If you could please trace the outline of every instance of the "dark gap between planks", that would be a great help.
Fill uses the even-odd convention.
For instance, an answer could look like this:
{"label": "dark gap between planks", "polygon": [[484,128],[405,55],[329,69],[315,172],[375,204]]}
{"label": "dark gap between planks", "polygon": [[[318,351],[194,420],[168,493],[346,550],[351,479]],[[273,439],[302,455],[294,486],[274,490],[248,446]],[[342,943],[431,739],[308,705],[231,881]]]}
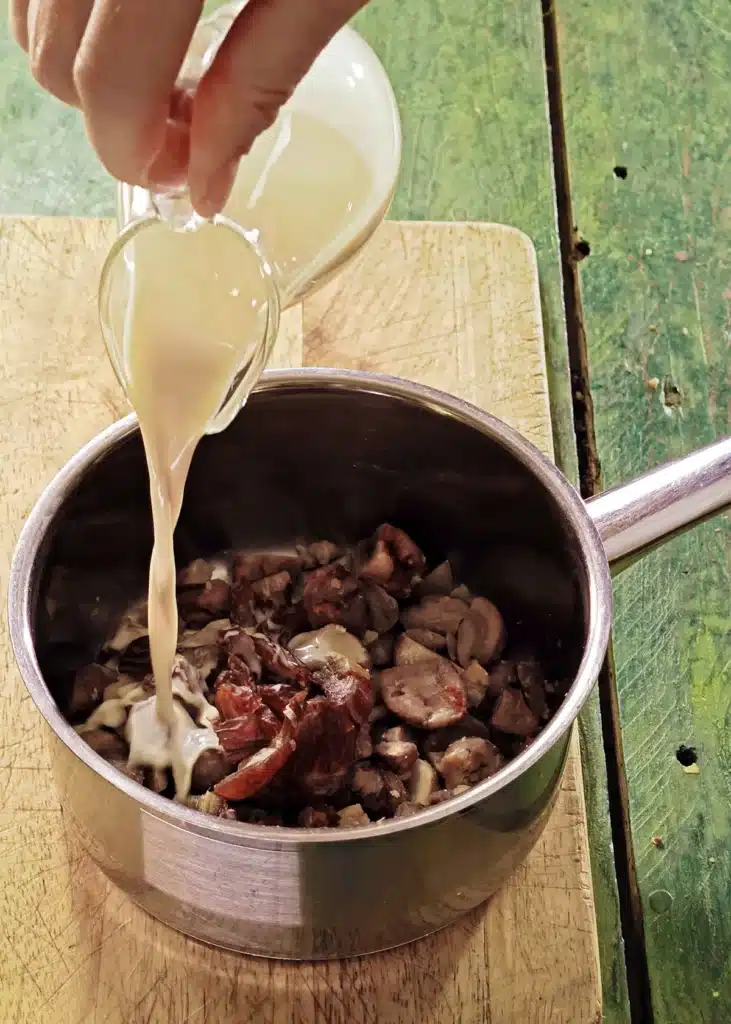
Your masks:
{"label": "dark gap between planks", "polygon": [[[601,467],[597,451],[586,339],[577,263],[590,254],[590,246],[578,235],[573,216],[562,94],[556,15],[552,0],[541,0],[543,20],[545,66],[561,259],[561,266],[574,426],[576,436],[581,495],[585,500],[601,491]],[[611,652],[605,661],[598,681],[612,833],[630,1011],[634,1024],[652,1024],[654,1019],[644,933],[644,920],[634,858],[619,712]]]}

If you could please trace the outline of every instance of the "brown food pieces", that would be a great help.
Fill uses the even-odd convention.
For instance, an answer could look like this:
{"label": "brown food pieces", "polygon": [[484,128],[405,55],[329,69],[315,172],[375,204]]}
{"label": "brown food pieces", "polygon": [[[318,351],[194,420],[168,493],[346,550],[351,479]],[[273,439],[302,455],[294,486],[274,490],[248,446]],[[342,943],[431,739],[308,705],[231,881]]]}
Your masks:
{"label": "brown food pieces", "polygon": [[397,716],[410,724],[426,729],[435,729],[454,724],[466,714],[466,695],[460,675],[454,667],[444,660],[430,660],[388,669],[380,674],[381,693],[385,704]]}
{"label": "brown food pieces", "polygon": [[[213,723],[221,748],[202,752],[194,768],[189,807],[259,825],[295,824],[307,828],[351,827],[394,817],[403,818],[468,790],[491,776],[531,744],[560,701],[561,685],[546,678],[541,663],[527,646],[512,650],[500,608],[456,579],[449,560],[428,571],[425,555],[409,534],[385,522],[366,540],[347,549],[327,539],[283,551],[244,551],[195,561],[178,574],[178,606],[185,628],[179,649],[200,674],[202,691],[220,715]],[[141,626],[129,632],[130,642],[120,652],[118,670],[94,663],[77,673],[70,691],[68,715],[81,722],[102,703],[105,688],[122,674],[131,682],[149,675],[149,640]],[[292,637],[333,624],[346,630],[366,649],[371,670],[346,662],[343,649],[327,652],[321,661],[306,665],[287,646]],[[171,792],[169,774],[126,767],[127,745],[118,733],[101,727],[84,733],[90,744],[120,770],[157,791]],[[137,608],[133,621],[147,621]]]}
{"label": "brown food pieces", "polygon": [[368,608],[359,583],[342,563],[336,562],[311,571],[308,576],[304,585],[303,602],[308,615],[309,623],[312,628],[318,628],[331,623],[340,625],[360,637],[367,628]]}
{"label": "brown food pieces", "polygon": [[405,785],[397,775],[383,766],[365,762],[355,766],[351,784],[352,791],[357,796],[362,807],[372,816],[376,818],[393,816],[398,806],[408,798]]}
{"label": "brown food pieces", "polygon": [[220,579],[210,579],[201,586],[192,586],[178,587],[177,602],[180,615],[189,628],[199,628],[216,619],[223,617],[223,613],[229,610],[231,598],[231,589],[229,583]]}
{"label": "brown food pieces", "polygon": [[89,746],[104,759],[111,762],[126,761],[128,750],[126,742],[114,732],[103,728],[85,731],[82,735]]}
{"label": "brown food pieces", "polygon": [[413,587],[421,581],[426,562],[424,554],[406,533],[386,522],[379,527],[369,545],[370,550],[366,558],[361,563],[357,573],[361,578],[379,586],[388,594],[395,598],[406,598],[411,594]]}
{"label": "brown food pieces", "polygon": [[72,720],[82,720],[88,717],[91,713],[102,701],[105,687],[117,680],[117,673],[104,666],[97,664],[91,664],[78,671],[74,678],[67,706],[67,713]]}
{"label": "brown food pieces", "polygon": [[495,774],[502,765],[502,759],[499,751],[489,740],[478,737],[465,737],[450,744],[439,760],[438,771],[443,778],[448,789],[452,790],[461,785],[472,786]]}

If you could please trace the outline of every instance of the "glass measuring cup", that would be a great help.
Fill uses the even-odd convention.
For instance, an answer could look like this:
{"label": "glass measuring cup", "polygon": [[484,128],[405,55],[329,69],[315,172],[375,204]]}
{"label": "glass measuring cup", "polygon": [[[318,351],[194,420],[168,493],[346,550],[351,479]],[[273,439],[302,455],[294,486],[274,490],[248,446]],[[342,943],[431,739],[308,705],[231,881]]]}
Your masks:
{"label": "glass measuring cup", "polygon": [[[355,31],[347,27],[336,34],[285,105],[274,125],[259,138],[242,162],[231,196],[222,216],[214,221],[219,229],[239,232],[242,265],[258,260],[256,300],[262,308],[262,334],[256,359],[246,359],[251,371],[241,372],[209,429],[212,433],[225,427],[241,407],[248,393],[245,384],[257,369],[260,374],[276,335],[279,311],[306,297],[331,277],[359,251],[386,214],[396,184],[401,152],[400,121],[387,74],[371,49]],[[124,386],[122,294],[126,274],[128,290],[131,286],[134,240],[138,231],[197,230],[202,222],[183,214],[184,195],[174,195],[175,213],[171,213],[171,197],[156,197],[143,188],[120,185],[118,193],[118,220],[122,234],[105,268],[101,298],[102,325],[113,363]],[[197,81],[211,62],[220,43],[243,3],[228,4],[200,23],[182,71],[183,81]],[[112,261],[119,256],[125,266],[115,267]]]}

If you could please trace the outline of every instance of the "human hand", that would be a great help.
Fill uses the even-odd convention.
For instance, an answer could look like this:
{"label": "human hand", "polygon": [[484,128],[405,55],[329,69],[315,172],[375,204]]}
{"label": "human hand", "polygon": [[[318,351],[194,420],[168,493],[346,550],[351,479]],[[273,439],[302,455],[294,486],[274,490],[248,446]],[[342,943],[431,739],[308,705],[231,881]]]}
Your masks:
{"label": "human hand", "polygon": [[195,208],[206,217],[220,211],[228,197],[241,156],[246,154],[257,136],[273,123],[279,110],[328,41],[367,0],[250,0],[238,15],[208,71],[192,94],[182,94],[175,84],[202,9],[202,0],[10,0],[11,22],[16,39],[29,54],[31,70],[39,84],[65,102],[81,108],[90,140],[106,168],[118,179],[148,187],[188,183]]}

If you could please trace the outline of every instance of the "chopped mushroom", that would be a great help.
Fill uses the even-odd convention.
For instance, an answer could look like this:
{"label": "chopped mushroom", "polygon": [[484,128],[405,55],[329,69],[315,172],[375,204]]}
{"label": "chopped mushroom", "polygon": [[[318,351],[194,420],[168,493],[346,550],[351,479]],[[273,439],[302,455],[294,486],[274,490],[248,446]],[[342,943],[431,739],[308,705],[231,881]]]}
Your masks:
{"label": "chopped mushroom", "polygon": [[391,711],[408,723],[427,729],[438,729],[455,723],[463,717],[466,711],[466,696],[460,676],[453,666],[442,660],[430,660],[384,670],[380,676],[381,693],[384,702]]}

